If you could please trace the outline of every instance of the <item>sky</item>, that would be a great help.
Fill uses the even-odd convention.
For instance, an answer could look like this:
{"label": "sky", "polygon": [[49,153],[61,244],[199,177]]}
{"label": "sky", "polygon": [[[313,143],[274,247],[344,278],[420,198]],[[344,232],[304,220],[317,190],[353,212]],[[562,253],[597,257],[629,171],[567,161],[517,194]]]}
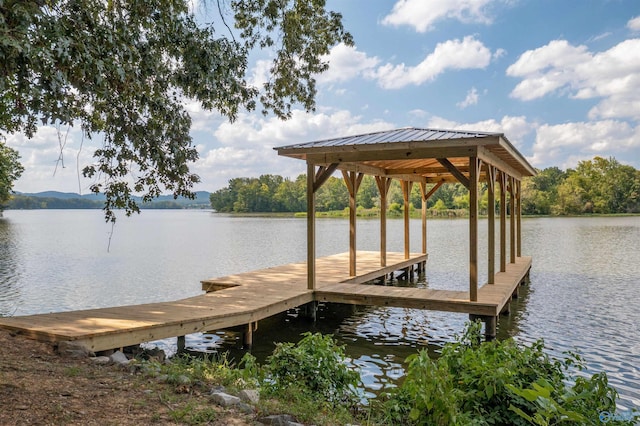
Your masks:
{"label": "sky", "polygon": [[[640,0],[328,0],[327,8],[342,13],[345,27],[354,36],[355,46],[335,45],[327,59],[331,69],[318,77],[317,111],[308,114],[297,106],[288,122],[258,113],[243,112],[233,124],[191,102],[186,105],[193,119],[192,136],[201,158],[191,167],[202,179],[195,189],[212,192],[226,186],[230,178],[275,174],[294,178],[307,170],[303,161],[278,156],[272,148],[295,143],[408,127],[502,132],[536,169],[554,166],[566,169],[597,156],[616,158],[619,162],[640,168]],[[87,193],[92,181],[79,176],[79,170],[91,161],[92,141],[84,141],[75,129],[42,127],[32,140],[16,134],[7,138],[8,145],[18,150],[26,170],[13,187],[18,192],[57,191]],[[263,83],[265,66],[271,53],[263,51],[252,56],[250,82]]]}

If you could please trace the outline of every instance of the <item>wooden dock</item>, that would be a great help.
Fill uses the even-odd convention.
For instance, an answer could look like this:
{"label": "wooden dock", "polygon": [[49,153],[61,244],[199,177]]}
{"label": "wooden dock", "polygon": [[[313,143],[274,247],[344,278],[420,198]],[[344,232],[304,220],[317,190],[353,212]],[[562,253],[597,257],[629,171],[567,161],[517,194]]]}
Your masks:
{"label": "wooden dock", "polygon": [[315,290],[308,290],[306,261],[202,281],[206,294],[176,301],[4,318],[0,318],[0,326],[34,339],[53,342],[74,341],[93,351],[106,350],[166,338],[248,324],[249,333],[259,320],[311,302],[333,302],[366,305],[395,306],[466,313],[483,317],[496,317],[502,311],[525,278],[531,266],[531,257],[518,257],[515,263],[509,263],[505,272],[496,273],[495,284],[486,284],[478,290],[478,301],[469,301],[469,292],[396,287],[385,285],[366,285],[362,283],[426,262],[427,254],[411,254],[407,260],[403,253],[387,253],[387,267],[380,267],[379,252],[358,252],[358,276],[348,276],[349,252],[316,259],[317,286]]}

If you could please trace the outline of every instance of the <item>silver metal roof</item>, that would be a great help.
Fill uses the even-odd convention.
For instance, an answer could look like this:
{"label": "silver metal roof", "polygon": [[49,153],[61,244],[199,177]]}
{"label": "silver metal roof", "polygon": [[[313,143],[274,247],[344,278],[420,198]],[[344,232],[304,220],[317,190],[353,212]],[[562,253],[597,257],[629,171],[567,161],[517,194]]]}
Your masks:
{"label": "silver metal roof", "polygon": [[417,128],[402,128],[400,129],[390,130],[358,135],[335,138],[302,143],[274,148],[275,150],[284,149],[326,148],[333,147],[337,147],[349,145],[369,145],[381,143],[408,142],[421,142],[452,139],[482,138],[490,136],[505,136],[501,133],[496,133],[456,130],[429,129]]}

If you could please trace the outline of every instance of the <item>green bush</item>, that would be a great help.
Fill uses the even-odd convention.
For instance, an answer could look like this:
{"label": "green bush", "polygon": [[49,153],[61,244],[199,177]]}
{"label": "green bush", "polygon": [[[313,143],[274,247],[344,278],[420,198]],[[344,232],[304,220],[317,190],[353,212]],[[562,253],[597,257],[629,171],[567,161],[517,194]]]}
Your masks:
{"label": "green bush", "polygon": [[568,371],[571,366],[582,369],[582,361],[578,355],[569,352],[565,361],[553,359],[545,353],[543,341],[539,340],[530,346],[519,345],[513,339],[480,343],[480,323],[469,324],[464,334],[454,342],[446,344],[437,360],[430,359],[425,350],[409,357],[406,378],[399,388],[387,396],[380,410],[381,421],[388,424],[429,425],[531,425],[549,425],[571,420],[580,424],[600,424],[599,415],[603,412],[615,412],[617,395],[616,390],[608,385],[605,373],[599,373],[589,379],[582,377],[572,378]]}
{"label": "green bush", "polygon": [[268,358],[265,366],[267,379],[264,384],[264,388],[268,394],[277,396],[285,393],[289,394],[293,386],[299,392],[313,399],[325,401],[334,405],[356,405],[359,401],[358,388],[360,384],[360,376],[345,363],[344,347],[337,345],[331,335],[314,334],[307,332],[302,339],[295,345],[291,343],[278,343],[272,355]]}

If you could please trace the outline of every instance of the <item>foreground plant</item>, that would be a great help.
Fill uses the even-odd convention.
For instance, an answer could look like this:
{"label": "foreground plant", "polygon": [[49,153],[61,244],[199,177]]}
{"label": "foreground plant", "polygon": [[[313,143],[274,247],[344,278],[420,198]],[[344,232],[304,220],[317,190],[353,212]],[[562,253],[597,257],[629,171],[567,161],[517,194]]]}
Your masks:
{"label": "foreground plant", "polygon": [[[425,350],[408,357],[409,365],[404,383],[383,402],[379,411],[382,422],[392,424],[425,425],[531,425],[552,425],[566,422],[576,424],[600,424],[601,413],[616,412],[617,391],[609,385],[605,373],[594,374],[591,378],[575,377],[568,371],[572,367],[580,371],[585,367],[578,354],[568,353],[566,360],[553,359],[544,352],[544,344],[541,339],[530,346],[519,345],[513,339],[480,343],[481,325],[476,323],[468,326],[464,334],[454,342],[446,344],[438,360],[431,360]],[[633,424],[632,421],[615,420],[608,424]]]}

